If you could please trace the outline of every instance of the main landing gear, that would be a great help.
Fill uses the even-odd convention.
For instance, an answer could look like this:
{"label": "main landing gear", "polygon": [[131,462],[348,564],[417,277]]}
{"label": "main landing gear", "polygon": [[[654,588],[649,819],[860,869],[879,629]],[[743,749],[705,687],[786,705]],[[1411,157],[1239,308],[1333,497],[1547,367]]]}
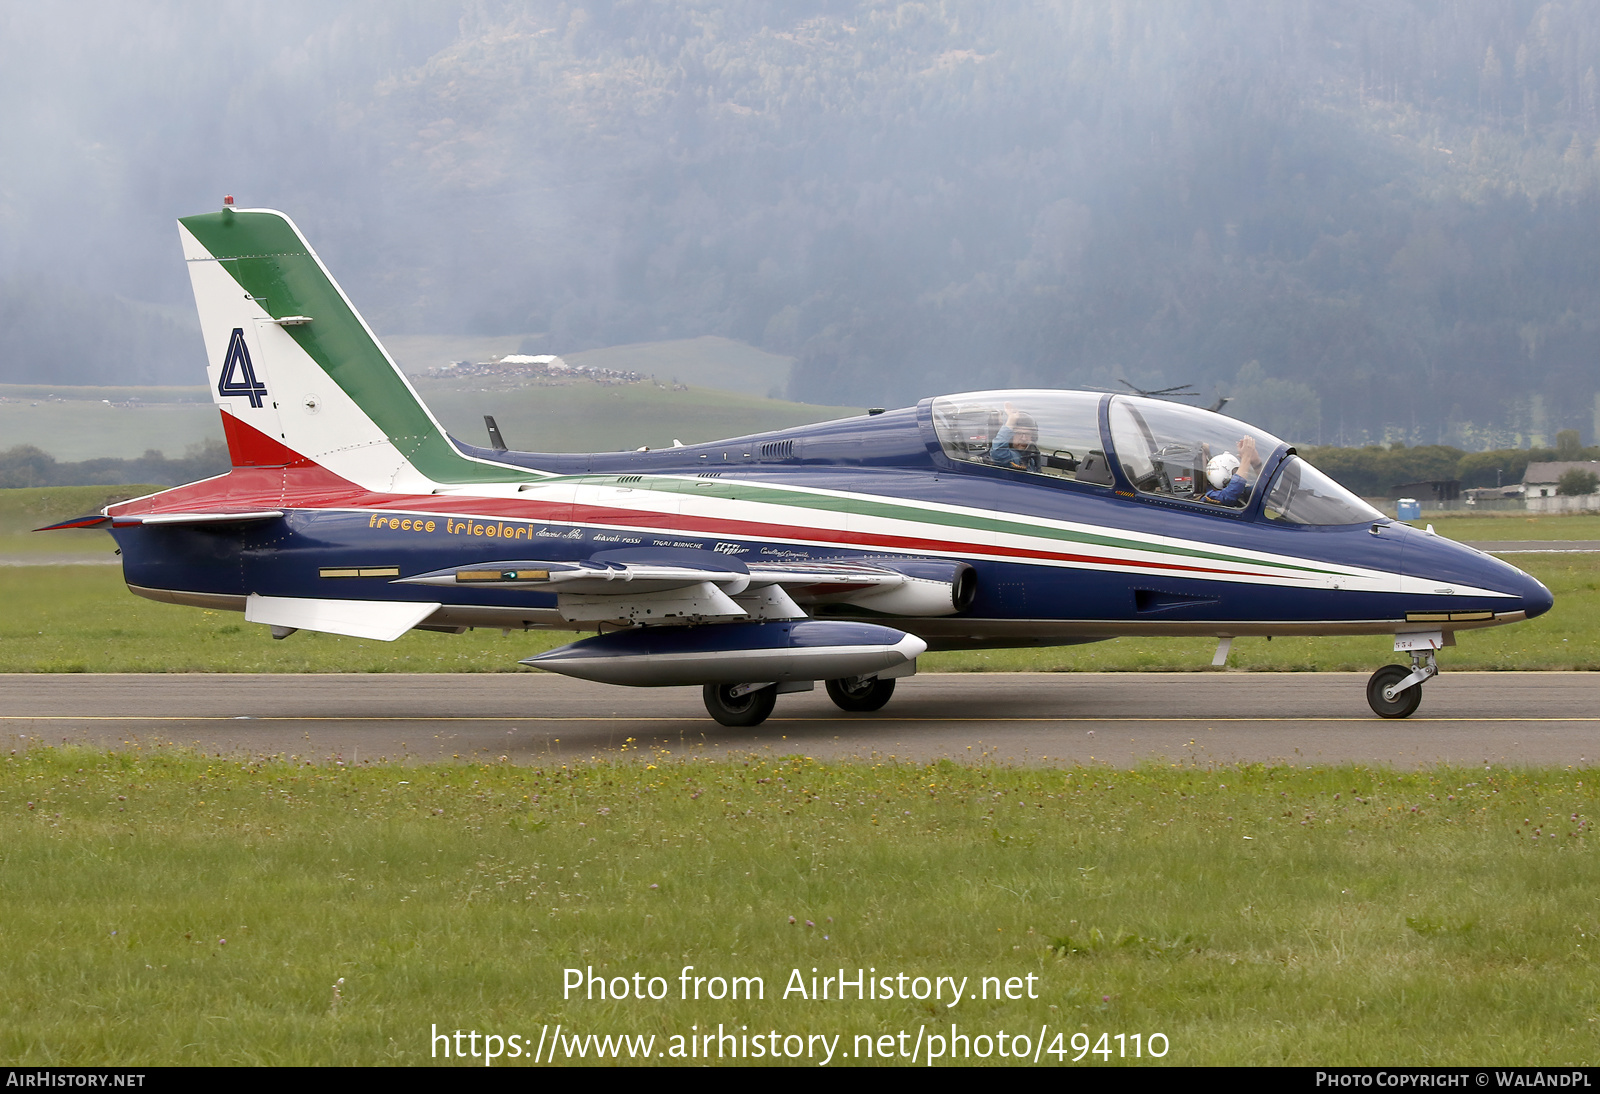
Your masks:
{"label": "main landing gear", "polygon": [[845,711],[863,713],[879,710],[890,700],[895,689],[896,679],[850,677],[839,679],[830,679],[825,682],[826,691],[836,706]]}
{"label": "main landing gear", "polygon": [[[815,685],[809,681],[781,683],[703,684],[703,699],[707,710],[713,719],[722,725],[734,728],[747,728],[761,724],[773,713],[778,694],[791,691],[812,690]],[[879,710],[890,700],[895,689],[895,678],[857,677],[825,680],[826,691],[836,706],[847,712],[864,713]]]}
{"label": "main landing gear", "polygon": [[1390,665],[1380,668],[1371,676],[1367,685],[1367,699],[1372,710],[1382,718],[1404,718],[1413,714],[1420,704],[1422,696],[1421,685],[1439,673],[1433,649],[1410,649],[1411,669],[1398,665]]}
{"label": "main landing gear", "polygon": [[752,727],[762,723],[770,716],[775,706],[778,690],[776,684],[705,684],[703,688],[703,699],[708,713],[721,725],[737,728]]}

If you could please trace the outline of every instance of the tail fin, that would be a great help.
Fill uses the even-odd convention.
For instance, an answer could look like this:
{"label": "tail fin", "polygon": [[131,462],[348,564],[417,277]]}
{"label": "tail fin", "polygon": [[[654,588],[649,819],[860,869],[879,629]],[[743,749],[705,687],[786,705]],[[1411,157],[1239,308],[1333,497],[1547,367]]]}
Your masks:
{"label": "tail fin", "polygon": [[525,481],[538,474],[465,456],[455,447],[291,220],[277,211],[229,209],[180,219],[180,232],[208,353],[208,377],[220,409],[235,467],[309,460],[370,489],[426,492],[438,484]]}

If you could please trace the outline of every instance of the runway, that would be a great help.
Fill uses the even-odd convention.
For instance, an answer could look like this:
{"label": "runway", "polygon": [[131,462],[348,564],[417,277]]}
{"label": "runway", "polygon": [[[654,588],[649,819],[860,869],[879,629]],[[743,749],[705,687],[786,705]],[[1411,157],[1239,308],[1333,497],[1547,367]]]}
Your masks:
{"label": "runway", "polygon": [[819,759],[878,758],[1124,766],[1144,762],[1430,765],[1579,765],[1600,759],[1600,673],[1449,673],[1428,684],[1419,713],[1404,721],[1378,720],[1365,706],[1365,673],[1209,673],[929,674],[902,679],[890,705],[873,715],[838,712],[822,691],[781,696],[774,717],[754,730],[726,730],[709,719],[694,688],[627,689],[532,673],[427,675],[64,674],[0,675],[0,727],[10,748],[66,743],[105,747],[180,745],[228,755],[283,754],[317,762],[489,760],[531,764],[605,758],[800,754]]}

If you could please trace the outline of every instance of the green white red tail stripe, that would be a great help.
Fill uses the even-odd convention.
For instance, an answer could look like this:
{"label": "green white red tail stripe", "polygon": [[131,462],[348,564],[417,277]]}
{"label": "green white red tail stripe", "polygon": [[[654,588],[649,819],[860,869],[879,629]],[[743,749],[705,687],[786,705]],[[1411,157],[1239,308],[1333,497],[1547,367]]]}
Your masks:
{"label": "green white red tail stripe", "polygon": [[[441,484],[521,482],[540,478],[540,473],[464,456],[451,442],[291,220],[275,210],[228,210],[181,219],[180,232],[207,348],[209,385],[225,418],[244,423],[302,457],[370,490],[426,492]],[[240,431],[228,430],[236,467],[259,463],[234,436]]]}

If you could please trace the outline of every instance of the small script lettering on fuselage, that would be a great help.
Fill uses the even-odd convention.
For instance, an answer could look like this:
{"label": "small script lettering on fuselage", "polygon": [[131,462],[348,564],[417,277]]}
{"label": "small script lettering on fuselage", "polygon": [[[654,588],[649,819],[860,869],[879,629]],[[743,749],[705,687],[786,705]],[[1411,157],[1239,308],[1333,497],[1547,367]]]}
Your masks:
{"label": "small script lettering on fuselage", "polygon": [[[497,521],[458,520],[447,516],[443,521],[442,531],[449,535],[465,535],[489,538],[518,539],[531,538],[536,535],[553,535],[563,537],[582,536],[578,529],[556,531],[540,528],[537,533],[529,526]],[[369,518],[369,528],[388,531],[434,533],[441,530],[440,522],[434,519],[373,514]]]}

